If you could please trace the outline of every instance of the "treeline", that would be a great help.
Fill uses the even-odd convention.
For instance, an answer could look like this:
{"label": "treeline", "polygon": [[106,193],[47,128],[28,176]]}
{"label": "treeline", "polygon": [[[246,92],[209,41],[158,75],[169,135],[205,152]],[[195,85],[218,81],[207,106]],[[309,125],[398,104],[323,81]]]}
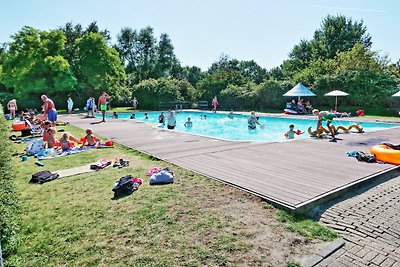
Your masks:
{"label": "treeline", "polygon": [[110,33],[106,30],[100,30],[95,22],[84,28],[79,24],[68,23],[54,30],[42,31],[26,26],[12,36],[12,41],[0,48],[0,102],[4,103],[11,98],[17,98],[21,106],[40,106],[39,96],[45,92],[60,106],[64,108],[67,96],[71,95],[77,106],[83,106],[86,99],[90,96],[98,96],[103,89],[111,94],[113,106],[128,105],[134,95],[139,99],[140,108],[157,109],[160,102],[178,101],[210,100],[216,94],[223,109],[281,109],[287,100],[282,95],[299,81],[311,88],[317,95],[312,101],[314,106],[327,105],[333,100],[322,95],[332,90],[343,90],[349,93],[349,97],[343,98],[342,105],[351,106],[375,106],[381,108],[390,108],[394,101],[390,96],[397,91],[400,78],[400,61],[394,64],[386,57],[371,50],[372,41],[364,24],[340,15],[325,17],[311,40],[301,40],[290,52],[287,59],[279,66],[270,70],[261,67],[254,61],[242,61],[223,55],[205,71],[195,66],[182,66],[175,54],[173,45],[168,35],[164,33],[158,38],[154,36],[153,29],[149,27],[137,30],[128,27],[121,29],[114,44],[111,43]]}

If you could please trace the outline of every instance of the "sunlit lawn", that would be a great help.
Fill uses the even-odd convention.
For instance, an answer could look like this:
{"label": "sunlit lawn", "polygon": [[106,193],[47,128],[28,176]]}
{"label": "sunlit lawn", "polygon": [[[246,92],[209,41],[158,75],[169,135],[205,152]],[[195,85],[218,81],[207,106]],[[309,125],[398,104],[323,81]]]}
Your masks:
{"label": "sunlit lawn", "polygon": [[[204,203],[212,202],[213,195],[229,195],[236,190],[215,181],[140,154],[132,149],[117,145],[112,149],[99,149],[68,156],[42,161],[46,166],[40,167],[34,164],[35,159],[31,157],[28,161],[22,162],[18,156],[13,158],[13,165],[17,174],[17,186],[21,199],[22,215],[20,235],[21,243],[17,252],[6,261],[8,266],[204,266],[265,266],[271,258],[261,258],[253,249],[253,242],[258,236],[239,229],[241,226],[219,210],[204,209]],[[62,178],[42,185],[28,184],[31,174],[44,169],[54,171],[89,164],[104,158],[109,159],[121,158],[130,159],[130,167],[120,169],[111,167],[99,171]],[[128,174],[145,179],[145,183],[133,195],[113,201],[112,186],[116,180]],[[145,175],[148,169],[155,166],[170,167],[174,172],[177,180],[174,184],[159,186],[149,186],[149,179]],[[70,126],[60,127],[78,137],[83,136],[83,130]],[[14,152],[23,152],[25,144],[14,144]]]}

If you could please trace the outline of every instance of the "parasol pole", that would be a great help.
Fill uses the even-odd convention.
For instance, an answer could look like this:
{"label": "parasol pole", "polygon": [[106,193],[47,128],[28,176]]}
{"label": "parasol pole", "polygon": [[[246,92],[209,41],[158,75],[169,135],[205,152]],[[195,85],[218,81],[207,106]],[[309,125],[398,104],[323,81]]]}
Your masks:
{"label": "parasol pole", "polygon": [[335,111],[337,111],[337,100],[338,96],[336,96],[335,107]]}

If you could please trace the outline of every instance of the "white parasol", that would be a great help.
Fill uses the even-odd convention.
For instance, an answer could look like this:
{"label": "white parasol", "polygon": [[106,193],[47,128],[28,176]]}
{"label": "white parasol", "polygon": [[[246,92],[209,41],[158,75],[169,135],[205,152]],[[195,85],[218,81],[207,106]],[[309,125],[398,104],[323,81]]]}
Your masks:
{"label": "white parasol", "polygon": [[348,96],[349,94],[345,92],[339,90],[336,90],[332,91],[328,93],[325,94],[325,96],[334,96],[336,97],[335,104],[335,111],[337,111],[337,105],[338,99],[337,101],[338,96]]}

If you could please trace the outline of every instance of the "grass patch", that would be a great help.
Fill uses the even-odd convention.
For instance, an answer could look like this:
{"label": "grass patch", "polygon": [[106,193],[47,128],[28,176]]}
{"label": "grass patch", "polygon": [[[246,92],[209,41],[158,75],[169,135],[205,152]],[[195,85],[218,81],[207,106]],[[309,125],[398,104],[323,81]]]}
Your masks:
{"label": "grass patch", "polygon": [[283,210],[276,210],[276,219],[280,222],[284,223],[285,228],[289,229],[289,230],[297,233],[309,239],[319,239],[325,241],[332,241],[340,236],[334,231],[312,220],[300,215],[292,213],[287,212]]}

